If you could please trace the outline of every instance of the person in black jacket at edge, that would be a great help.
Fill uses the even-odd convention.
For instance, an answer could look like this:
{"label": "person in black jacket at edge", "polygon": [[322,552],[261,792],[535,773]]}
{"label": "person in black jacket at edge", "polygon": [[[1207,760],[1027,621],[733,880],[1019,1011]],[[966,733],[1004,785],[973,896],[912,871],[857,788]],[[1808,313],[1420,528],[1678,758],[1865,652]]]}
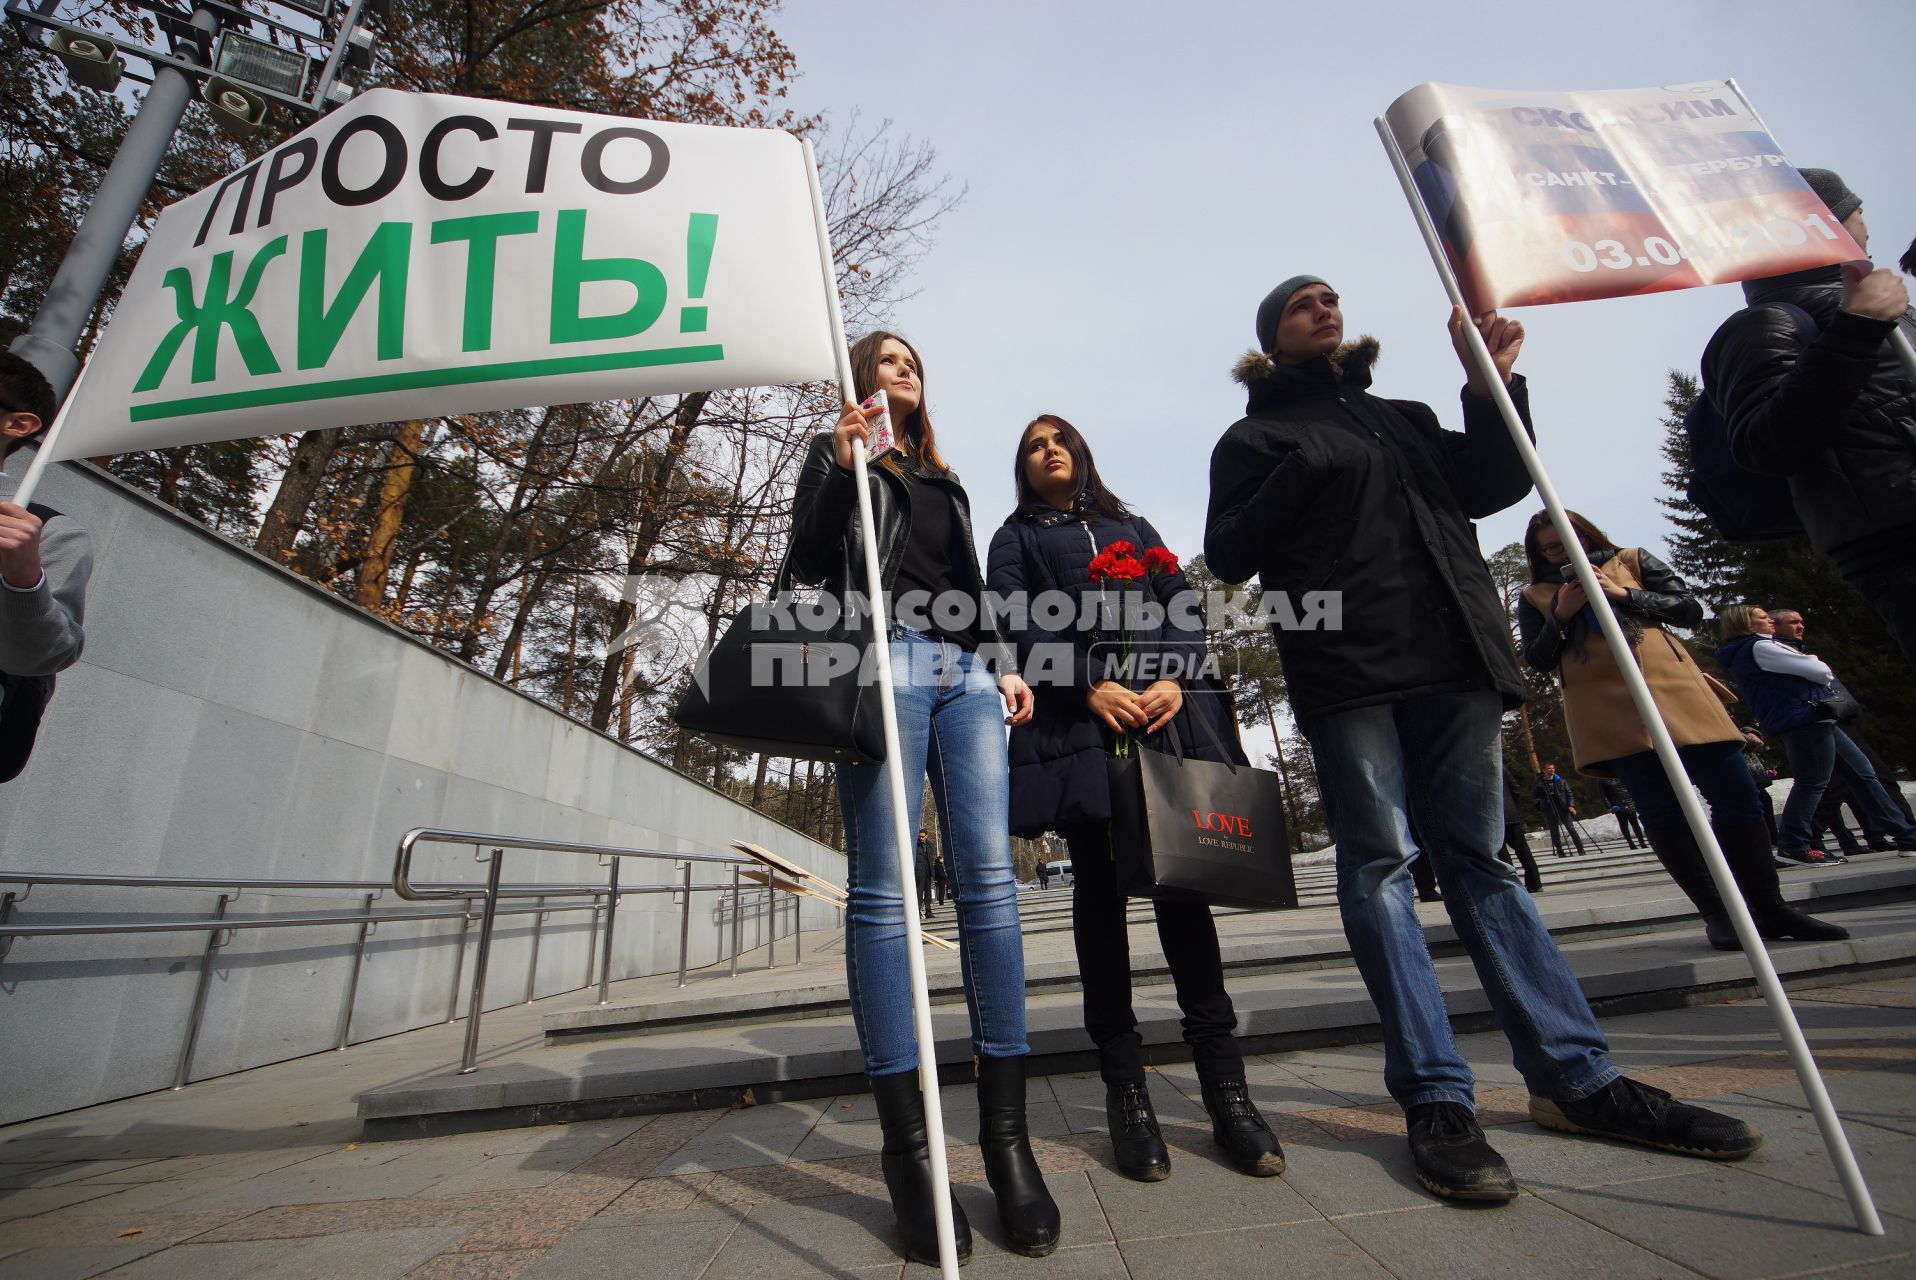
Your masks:
{"label": "person in black jacket at edge", "polygon": [[[1344,345],[1340,298],[1320,277],[1297,276],[1276,287],[1257,309],[1257,347],[1236,366],[1249,406],[1213,450],[1205,554],[1209,568],[1228,584],[1258,575],[1265,593],[1341,592],[1341,626],[1275,631],[1299,724],[1311,743],[1335,845],[1338,898],[1347,939],[1383,1029],[1386,1087],[1404,1110],[1417,1179],[1437,1195],[1492,1202],[1512,1200],[1518,1185],[1475,1121],[1472,1072],[1458,1050],[1416,912],[1405,864],[1413,854],[1405,816],[1413,813],[1444,890],[1444,902],[1531,1093],[1531,1116],[1546,1128],[1615,1138],[1721,1160],[1746,1157],[1763,1139],[1742,1121],[1689,1105],[1622,1076],[1585,998],[1514,871],[1496,857],[1503,830],[1500,716],[1522,700],[1506,619],[1470,522],[1520,502],[1532,488],[1520,456],[1468,353],[1461,307],[1450,316],[1451,340],[1467,371],[1463,434],[1442,430],[1429,406],[1370,394],[1375,339]],[[1518,410],[1528,416],[1526,387],[1510,370],[1523,342],[1522,325],[1489,313],[1475,321]]]}
{"label": "person in black jacket at edge", "polygon": [[[1029,719],[1032,698],[985,603],[967,495],[940,456],[924,397],[922,361],[908,342],[880,331],[860,339],[849,351],[859,399],[886,390],[900,448],[871,462],[867,476],[883,581],[866,583],[853,456],[854,441],[868,441],[867,413],[848,403],[835,430],[815,437],[795,487],[791,560],[795,576],[840,600],[885,592],[900,753],[908,800],[914,806],[929,773],[954,901],[977,1081],[983,1163],[1009,1243],[1018,1253],[1044,1257],[1059,1245],[1061,1216],[1035,1162],[1027,1126],[1024,957],[1008,828],[1009,785],[1004,726]],[[908,935],[887,764],[858,762],[835,768],[847,843],[846,966],[851,1009],[883,1132],[882,1169],[909,1259],[935,1265],[938,1259],[927,1135],[907,963]],[[954,1195],[950,1203],[959,1257],[971,1253],[970,1228]]]}
{"label": "person in black jacket at edge", "polygon": [[[1748,306],[1724,322],[1704,353],[1703,386],[1721,411],[1735,463],[1754,472],[1788,477],[1795,510],[1815,548],[1829,556],[1844,579],[1875,609],[1912,668],[1916,668],[1916,432],[1916,384],[1889,338],[1897,328],[1916,340],[1916,321],[1905,284],[1894,269],[1827,266],[1743,283]],[[1869,241],[1860,198],[1833,171],[1810,168],[1799,172],[1865,252]],[[1777,304],[1792,304],[1811,316],[1817,331],[1806,341],[1788,312]]]}
{"label": "person in black jacket at edge", "polygon": [[[1208,653],[1195,598],[1181,570],[1169,566],[1138,585],[1164,609],[1163,622],[1142,617],[1128,637],[1132,670],[1125,671],[1106,616],[1123,607],[1124,585],[1092,581],[1089,564],[1099,552],[1125,542],[1144,557],[1169,555],[1157,531],[1104,485],[1084,436],[1063,418],[1045,413],[1028,425],[1014,459],[1014,482],[1021,505],[994,534],[987,557],[987,582],[994,594],[1027,603],[1009,607],[1005,626],[1034,685],[1034,716],[1011,735],[1011,831],[1022,838],[1057,830],[1067,841],[1074,872],[1072,918],[1087,1032],[1097,1047],[1107,1094],[1107,1122],[1119,1171],[1136,1181],[1160,1181],[1172,1171],[1147,1088],[1141,1040],[1132,1003],[1126,895],[1119,882],[1110,836],[1112,806],[1105,764],[1110,740],[1124,733],[1155,734],[1171,726],[1186,756],[1247,765],[1228,706],[1202,672]],[[1279,1143],[1251,1100],[1212,912],[1203,903],[1154,901],[1153,910],[1216,1142],[1241,1173],[1275,1177],[1285,1166]],[[1056,591],[1071,599],[1075,624],[1063,633],[1046,628],[1028,603]]]}

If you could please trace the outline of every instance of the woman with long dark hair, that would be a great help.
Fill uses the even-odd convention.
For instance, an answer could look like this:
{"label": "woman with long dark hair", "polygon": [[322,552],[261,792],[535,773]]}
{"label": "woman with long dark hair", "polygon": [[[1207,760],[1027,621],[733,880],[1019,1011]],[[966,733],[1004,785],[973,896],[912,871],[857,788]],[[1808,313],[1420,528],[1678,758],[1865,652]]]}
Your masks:
{"label": "woman with long dark hair", "polygon": [[[914,347],[895,334],[877,331],[850,348],[857,397],[887,392],[898,448],[869,465],[869,487],[883,581],[866,582],[852,448],[869,437],[867,413],[848,403],[835,430],[815,437],[796,486],[791,560],[796,577],[839,597],[885,594],[902,766],[909,798],[920,796],[929,772],[945,866],[955,902],[975,1060],[984,1166],[1010,1243],[1021,1254],[1044,1257],[1058,1246],[1061,1218],[1033,1158],[1026,1120],[1024,962],[1007,822],[1008,784],[1005,724],[1023,724],[1031,714],[1031,691],[1010,667],[994,675],[991,664],[1009,653],[983,600],[968,497],[940,454],[923,390],[923,365]],[[895,846],[896,818],[884,764],[851,763],[836,769],[848,854],[846,966],[851,1006],[883,1132],[883,1171],[908,1258],[936,1265],[934,1206],[906,952],[909,942]],[[954,1196],[951,1203],[960,1258],[970,1255],[970,1229]]]}
{"label": "woman with long dark hair", "polygon": [[[1031,602],[1061,591],[1076,609],[1065,631],[1048,630],[1051,610],[1012,607],[1006,630],[1036,688],[1034,716],[1011,735],[1011,831],[1027,838],[1056,830],[1070,846],[1073,875],[1073,929],[1082,985],[1086,1028],[1098,1049],[1111,1136],[1120,1172],[1143,1182],[1168,1177],[1171,1167],[1147,1090],[1142,1045],[1132,1005],[1125,894],[1119,886],[1110,839],[1111,801],[1104,764],[1112,738],[1175,728],[1187,756],[1245,764],[1233,719],[1200,674],[1207,654],[1202,629],[1192,627],[1195,598],[1156,531],[1105,487],[1084,436],[1062,417],[1044,413],[1027,426],[1013,462],[1019,506],[992,538],[986,575],[993,593]],[[1215,1140],[1239,1170],[1253,1176],[1274,1176],[1285,1167],[1279,1143],[1249,1098],[1232,1002],[1225,990],[1217,932],[1208,907],[1199,903],[1154,902],[1159,938],[1173,978]],[[1135,588],[1094,579],[1090,563],[1102,553],[1123,553],[1128,548],[1157,570]],[[1127,590],[1141,590],[1166,609],[1162,624],[1141,617],[1120,644],[1111,624]]]}
{"label": "woman with long dark hair", "polygon": [[[1725,711],[1723,700],[1685,647],[1665,627],[1694,628],[1703,621],[1703,607],[1674,570],[1641,548],[1620,548],[1587,519],[1568,511],[1569,519],[1597,574],[1605,598],[1595,606],[1613,610],[1692,782],[1709,801],[1712,829],[1759,930],[1765,938],[1842,939],[1849,933],[1786,904],[1781,896],[1760,798],[1743,757],[1744,735]],[[1516,608],[1525,659],[1536,671],[1559,673],[1575,764],[1584,774],[1621,781],[1635,803],[1648,845],[1701,915],[1710,945],[1724,951],[1740,947],[1725,908],[1584,591],[1566,571],[1571,560],[1546,512],[1538,512],[1529,523],[1523,540],[1531,578]]]}

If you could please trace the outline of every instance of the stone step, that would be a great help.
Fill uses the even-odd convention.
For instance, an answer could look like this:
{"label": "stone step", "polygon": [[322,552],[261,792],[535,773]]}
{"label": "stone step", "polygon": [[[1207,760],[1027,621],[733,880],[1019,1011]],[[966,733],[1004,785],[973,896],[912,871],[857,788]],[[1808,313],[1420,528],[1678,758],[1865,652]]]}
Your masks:
{"label": "stone step", "polygon": [[[813,939],[804,965],[675,987],[645,983],[643,995],[596,1006],[559,1010],[545,1016],[543,1026],[548,1040],[651,1034],[693,1026],[718,1026],[828,1016],[848,1010],[841,947]],[[1602,936],[1690,920],[1694,910],[1651,859],[1643,857],[1591,880],[1608,886],[1635,885],[1634,891],[1620,896],[1546,890],[1536,901],[1547,928],[1559,938]],[[1228,974],[1310,969],[1350,963],[1350,950],[1334,912],[1256,913],[1220,911],[1220,946]],[[1792,900],[1841,905],[1916,894],[1916,860],[1878,858],[1835,869],[1793,872],[1786,877],[1785,892]],[[1169,969],[1150,924],[1150,903],[1141,901],[1131,910],[1133,983],[1141,987],[1170,981]],[[1026,986],[1032,992],[1078,989],[1078,967],[1068,947],[1027,949]],[[931,951],[927,957],[927,976],[934,1005],[962,1002],[965,994],[956,955]],[[1438,956],[1461,954],[1455,933],[1441,904],[1420,905],[1428,946]],[[1028,941],[1037,933],[1029,908],[1020,911]],[[1068,894],[1060,894],[1063,926],[1070,929]]]}
{"label": "stone step", "polygon": [[[504,1047],[465,1076],[450,1070],[415,1076],[360,1094],[358,1111],[366,1138],[391,1138],[819,1096],[862,1090],[862,1060],[850,1016],[840,1013],[743,1025],[699,1025],[623,1039],[575,1038]],[[1754,987],[1744,956],[1707,949],[1692,919],[1637,924],[1626,939],[1590,934],[1564,936],[1559,943],[1588,997],[1605,1012],[1674,1007]],[[1376,1039],[1376,1016],[1354,967],[1333,962],[1322,967],[1233,972],[1230,988],[1247,1050],[1266,1052]],[[1778,943],[1771,955],[1785,979],[1824,985],[1916,969],[1916,901],[1907,896],[1834,910],[1842,901],[1865,902],[1860,883],[1850,893],[1812,893],[1819,911],[1850,927],[1854,937],[1841,943]],[[1096,1065],[1075,990],[1035,990],[1027,1002],[1032,1072],[1082,1071]],[[1147,1057],[1160,1063],[1185,1058],[1174,993],[1166,984],[1138,984],[1134,1001]],[[1453,1021],[1461,1033],[1490,1026],[1488,1004],[1467,959],[1453,955],[1435,960]],[[933,1010],[941,1076],[961,1080],[969,1074],[968,1021],[963,1005],[945,1004]],[[1835,890],[1839,874],[1857,881],[1894,878],[1888,867],[1820,872],[1807,888]],[[1805,897],[1801,882],[1791,884],[1792,897]]]}
{"label": "stone step", "polygon": [[[1548,852],[1547,842],[1540,848],[1535,837],[1531,838],[1546,891],[1604,881],[1617,875],[1642,872],[1661,874],[1659,863],[1647,850],[1631,850],[1619,840],[1592,843],[1590,854],[1559,859]],[[1070,887],[1060,885],[1048,890],[1026,890],[1020,894],[1020,908],[1026,934],[1070,929]],[[1302,907],[1335,905],[1335,870],[1328,859],[1296,866],[1294,877]],[[949,904],[935,906],[928,930],[951,942],[957,940],[956,918]],[[1150,902],[1140,899],[1131,903],[1130,915],[1133,920],[1150,919]]]}

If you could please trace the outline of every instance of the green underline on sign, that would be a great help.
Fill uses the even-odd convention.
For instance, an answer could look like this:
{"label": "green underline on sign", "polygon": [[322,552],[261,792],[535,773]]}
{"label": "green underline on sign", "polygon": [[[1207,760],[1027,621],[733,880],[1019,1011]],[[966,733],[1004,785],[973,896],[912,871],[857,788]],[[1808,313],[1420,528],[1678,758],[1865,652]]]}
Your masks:
{"label": "green underline on sign", "polygon": [[711,362],[724,359],[723,345],[711,344],[630,352],[616,352],[453,368],[423,369],[313,383],[207,395],[133,406],[129,418],[133,422],[444,386],[496,382],[623,369]]}

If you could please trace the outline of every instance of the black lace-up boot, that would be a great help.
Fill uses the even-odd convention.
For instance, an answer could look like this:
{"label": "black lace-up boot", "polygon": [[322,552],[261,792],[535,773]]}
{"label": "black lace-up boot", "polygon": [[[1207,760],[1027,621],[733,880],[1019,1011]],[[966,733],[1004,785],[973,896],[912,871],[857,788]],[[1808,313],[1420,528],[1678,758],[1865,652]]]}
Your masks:
{"label": "black lace-up boot", "polygon": [[1285,1170],[1285,1160],[1278,1140],[1252,1102],[1244,1078],[1217,1081],[1201,1080],[1201,1090],[1204,1106],[1211,1119],[1214,1140],[1238,1170],[1250,1176],[1265,1177],[1277,1176]]}
{"label": "black lace-up boot", "polygon": [[1171,1172],[1168,1151],[1162,1137],[1145,1081],[1107,1085],[1107,1121],[1118,1168],[1125,1177],[1142,1182],[1155,1182],[1169,1177]]}

